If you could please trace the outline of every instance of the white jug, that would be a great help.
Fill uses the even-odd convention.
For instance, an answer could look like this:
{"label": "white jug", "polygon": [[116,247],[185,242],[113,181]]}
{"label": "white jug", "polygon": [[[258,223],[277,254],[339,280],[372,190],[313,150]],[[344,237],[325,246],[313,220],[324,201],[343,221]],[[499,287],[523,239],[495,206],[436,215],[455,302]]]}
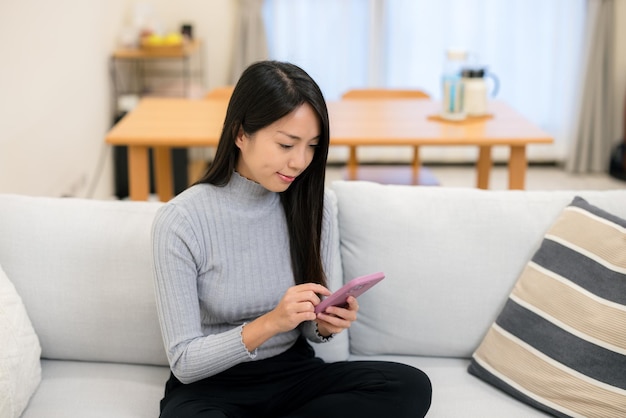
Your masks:
{"label": "white jug", "polygon": [[[464,88],[463,104],[463,108],[468,116],[482,116],[487,114],[487,106],[488,96],[494,97],[497,93],[499,88],[499,80],[494,74],[486,72],[484,68],[477,67],[475,68],[464,68],[462,71],[462,80]],[[486,77],[490,77],[493,83],[491,94],[488,93],[488,89]]]}

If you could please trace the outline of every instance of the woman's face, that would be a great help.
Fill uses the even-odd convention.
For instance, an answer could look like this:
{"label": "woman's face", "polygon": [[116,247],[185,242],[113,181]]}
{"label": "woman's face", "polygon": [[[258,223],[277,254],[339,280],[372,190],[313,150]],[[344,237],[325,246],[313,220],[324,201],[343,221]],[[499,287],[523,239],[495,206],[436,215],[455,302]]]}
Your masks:
{"label": "woman's face", "polygon": [[289,114],[248,137],[241,129],[236,139],[236,144],[240,151],[237,163],[237,172],[242,176],[258,183],[270,191],[277,192],[285,191],[295,179],[299,175],[308,167],[312,160],[319,141],[320,132],[318,118],[312,107],[308,103],[304,103]]}

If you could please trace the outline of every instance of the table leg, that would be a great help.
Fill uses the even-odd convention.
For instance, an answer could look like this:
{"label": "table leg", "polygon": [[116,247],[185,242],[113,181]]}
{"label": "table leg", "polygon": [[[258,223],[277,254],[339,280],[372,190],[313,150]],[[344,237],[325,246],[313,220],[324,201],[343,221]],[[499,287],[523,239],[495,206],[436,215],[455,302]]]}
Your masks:
{"label": "table leg", "polygon": [[509,189],[514,189],[523,190],[525,187],[525,178],[527,166],[526,151],[526,145],[510,146],[510,152],[508,168],[509,182]]}
{"label": "table leg", "polygon": [[148,151],[148,147],[144,146],[128,146],[128,168],[129,190],[129,196],[131,200],[148,200],[149,192],[149,174]]}
{"label": "table leg", "polygon": [[355,180],[357,177],[357,172],[358,164],[356,151],[356,146],[349,146],[349,157],[347,163],[347,172],[349,180]]}
{"label": "table leg", "polygon": [[183,97],[191,98],[191,89],[190,87],[191,85],[190,79],[191,75],[190,70],[189,57],[187,56],[188,57],[183,57],[183,76],[184,80],[183,85],[184,83],[183,92]]}
{"label": "table leg", "polygon": [[491,146],[479,146],[479,154],[477,164],[477,188],[484,189],[489,189],[489,181],[490,173],[492,165],[491,150]]}
{"label": "table leg", "polygon": [[156,188],[159,200],[165,202],[170,200],[173,196],[173,179],[172,164],[171,147],[156,147],[154,150],[154,164]]}
{"label": "table leg", "polygon": [[421,163],[420,161],[419,146],[415,146],[414,149],[414,153],[412,163],[412,184],[417,185],[419,184],[419,180],[420,167]]}

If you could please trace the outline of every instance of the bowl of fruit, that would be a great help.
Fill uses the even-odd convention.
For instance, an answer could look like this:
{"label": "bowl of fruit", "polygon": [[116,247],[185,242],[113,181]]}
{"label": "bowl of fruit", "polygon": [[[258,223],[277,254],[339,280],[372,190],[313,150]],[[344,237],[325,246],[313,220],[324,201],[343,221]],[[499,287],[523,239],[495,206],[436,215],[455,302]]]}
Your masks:
{"label": "bowl of fruit", "polygon": [[162,53],[166,52],[175,53],[183,51],[185,44],[185,39],[182,34],[173,32],[163,35],[155,34],[155,33],[142,37],[140,45],[142,49],[148,52],[155,52]]}

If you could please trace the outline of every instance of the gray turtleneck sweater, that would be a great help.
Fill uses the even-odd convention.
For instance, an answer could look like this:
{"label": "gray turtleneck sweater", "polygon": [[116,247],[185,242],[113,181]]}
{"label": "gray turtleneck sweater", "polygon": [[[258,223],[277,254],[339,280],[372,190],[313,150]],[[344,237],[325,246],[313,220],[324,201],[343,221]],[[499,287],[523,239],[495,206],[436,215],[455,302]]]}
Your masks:
{"label": "gray turtleneck sweater", "polygon": [[[274,336],[253,352],[248,352],[242,341],[241,334],[243,325],[275,308],[287,288],[294,285],[290,257],[288,233],[283,209],[278,195],[234,172],[226,187],[204,184],[191,187],[160,208],[154,221],[152,235],[157,305],[165,347],[172,372],[182,383],[190,383],[216,374],[240,363],[275,356],[291,347],[300,334],[313,341],[319,342],[323,340],[316,331],[314,320],[303,323],[296,329]],[[331,260],[330,213],[325,204],[322,240],[322,257],[326,273],[330,271]]]}

